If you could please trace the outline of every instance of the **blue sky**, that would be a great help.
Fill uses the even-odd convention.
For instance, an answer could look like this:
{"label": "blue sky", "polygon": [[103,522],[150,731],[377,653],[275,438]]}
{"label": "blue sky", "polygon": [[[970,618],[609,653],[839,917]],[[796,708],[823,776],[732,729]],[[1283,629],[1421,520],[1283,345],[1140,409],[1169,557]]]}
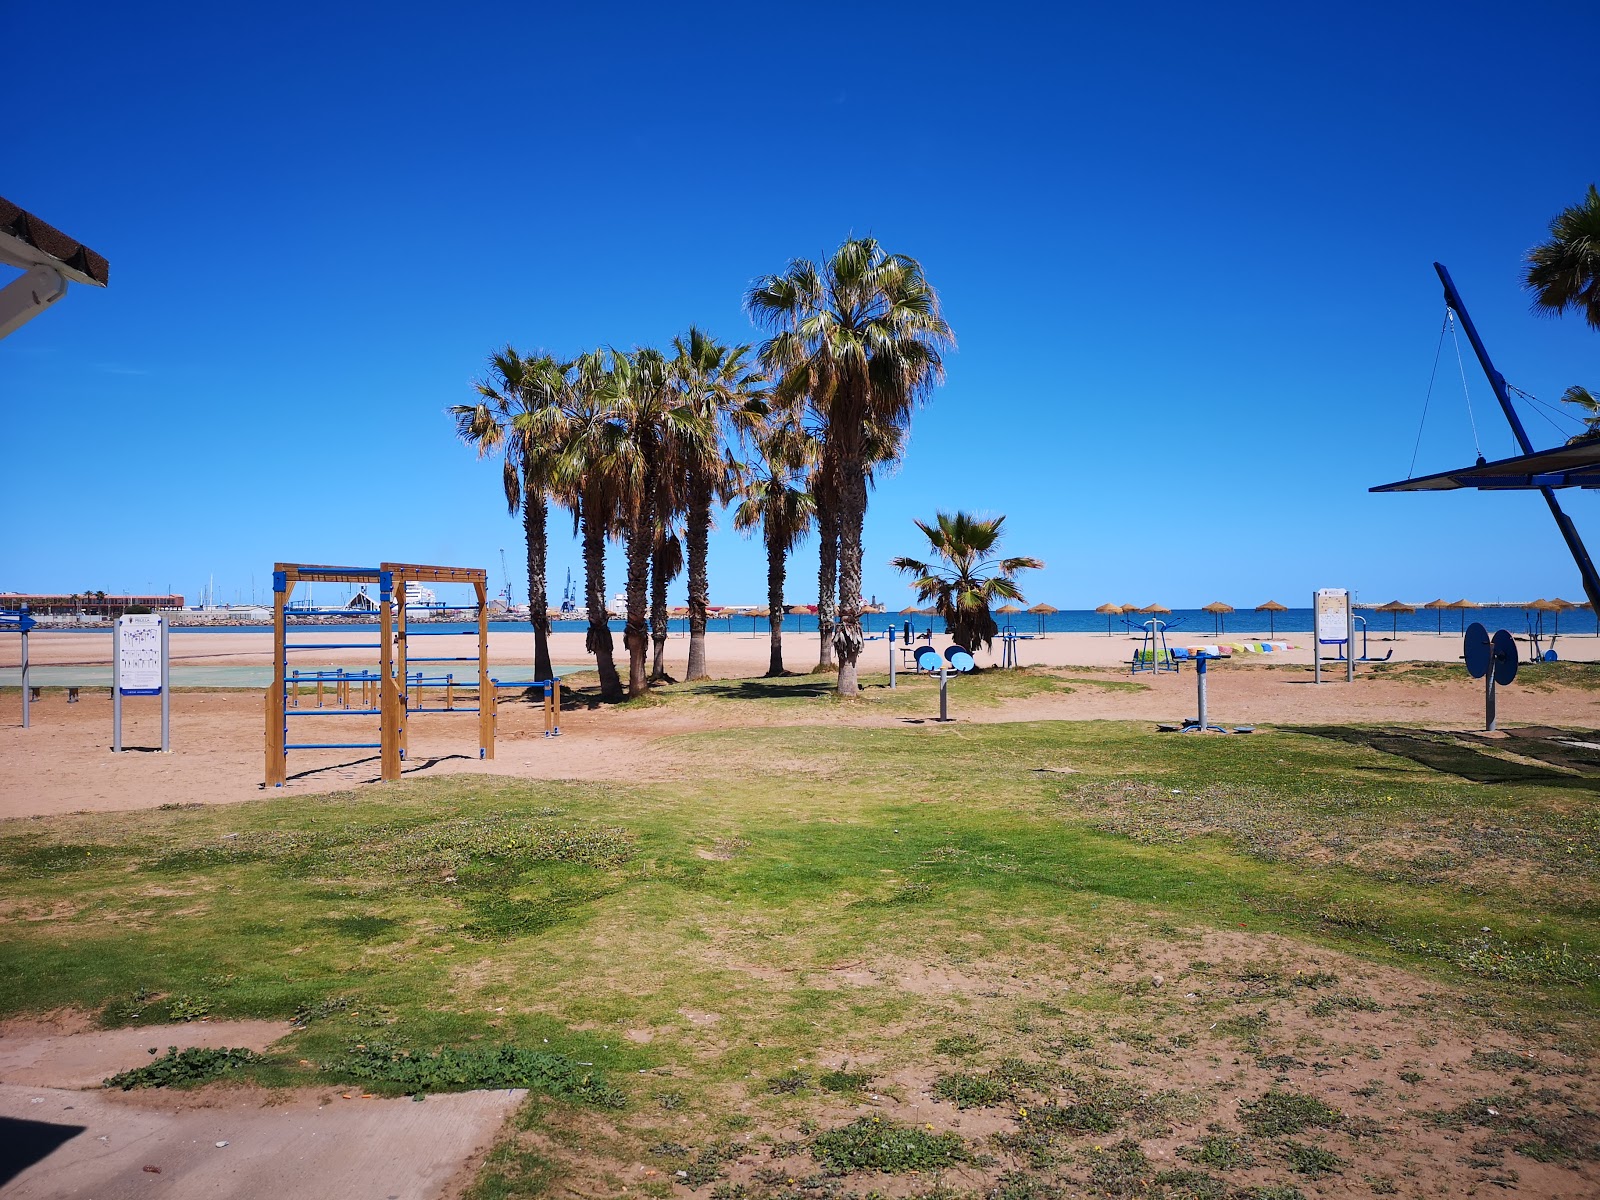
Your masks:
{"label": "blue sky", "polygon": [[[447,414],[498,345],[556,351],[665,342],[693,321],[732,341],[756,339],[739,302],[752,278],[866,232],[922,261],[960,341],[945,385],[915,420],[907,462],[874,493],[868,522],[866,590],[897,607],[910,596],[886,560],[919,549],[912,518],[955,507],[1008,514],[1009,548],[1047,561],[1027,593],[1056,604],[1304,601],[1314,586],[1353,586],[1366,598],[1581,596],[1574,568],[1537,495],[1368,496],[1366,487],[1406,475],[1444,309],[1430,263],[1446,262],[1506,377],[1548,402],[1572,382],[1600,388],[1600,337],[1577,318],[1533,318],[1519,285],[1521,256],[1600,173],[1600,141],[1580,102],[1539,83],[1554,48],[1593,43],[1600,17],[1592,4],[1333,6],[871,6],[207,5],[19,4],[12,25],[71,29],[72,62],[44,94],[11,72],[5,195],[107,255],[112,287],[79,290],[0,345],[9,496],[23,511],[0,531],[0,590],[176,588],[190,596],[214,573],[220,599],[263,592],[273,561],[431,561],[492,567],[519,556],[519,526],[505,515],[496,472],[453,441]],[[1470,462],[1475,448],[1448,344],[1417,462],[1418,473]],[[762,548],[724,528],[712,541],[713,602],[764,599]],[[1463,340],[1483,453],[1510,453],[1511,437]],[[814,601],[815,543],[792,563],[790,602]],[[1594,497],[1567,493],[1567,506],[1600,553]],[[560,526],[550,559],[557,583],[579,557]],[[1557,441],[1555,429],[1527,415],[1536,445]]]}

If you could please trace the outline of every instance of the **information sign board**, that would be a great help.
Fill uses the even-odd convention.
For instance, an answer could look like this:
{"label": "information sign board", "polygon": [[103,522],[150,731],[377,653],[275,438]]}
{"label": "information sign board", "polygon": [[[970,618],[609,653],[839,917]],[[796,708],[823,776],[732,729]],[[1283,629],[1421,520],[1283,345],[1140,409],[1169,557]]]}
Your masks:
{"label": "information sign board", "polygon": [[121,694],[127,696],[152,696],[161,694],[163,679],[163,634],[161,618],[153,614],[131,614],[117,618],[118,626],[117,649],[118,684]]}
{"label": "information sign board", "polygon": [[1319,589],[1315,596],[1316,636],[1320,644],[1341,644],[1346,642],[1349,636],[1350,618],[1349,593],[1344,589]]}

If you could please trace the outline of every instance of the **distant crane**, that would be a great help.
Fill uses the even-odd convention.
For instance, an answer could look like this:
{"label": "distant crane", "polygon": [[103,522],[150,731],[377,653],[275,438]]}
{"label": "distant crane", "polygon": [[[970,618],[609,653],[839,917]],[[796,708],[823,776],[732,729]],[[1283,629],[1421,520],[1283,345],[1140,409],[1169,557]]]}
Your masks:
{"label": "distant crane", "polygon": [[563,597],[560,609],[561,613],[571,613],[576,611],[571,569],[568,567]]}
{"label": "distant crane", "polygon": [[504,549],[500,548],[500,553],[504,586],[503,591],[503,597],[506,608],[510,610],[514,605],[514,598],[509,578]]}

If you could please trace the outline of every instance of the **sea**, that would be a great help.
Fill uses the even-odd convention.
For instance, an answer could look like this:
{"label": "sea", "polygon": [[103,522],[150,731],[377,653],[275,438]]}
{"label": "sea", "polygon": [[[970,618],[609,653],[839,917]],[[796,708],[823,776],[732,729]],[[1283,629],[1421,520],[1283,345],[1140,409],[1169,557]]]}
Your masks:
{"label": "sea", "polygon": [[[1357,622],[1366,621],[1369,635],[1376,637],[1394,632],[1460,634],[1468,623],[1479,620],[1491,629],[1506,628],[1515,633],[1524,633],[1542,614],[1511,605],[1462,610],[1430,610],[1393,614],[1357,609]],[[1307,606],[1273,614],[1241,611],[1219,617],[1197,609],[1180,609],[1159,617],[1171,632],[1194,636],[1308,634],[1312,628],[1312,610]],[[1020,634],[1087,633],[1138,635],[1151,616],[1139,614],[1111,618],[1090,610],[1065,610],[1052,614],[996,614],[997,623]],[[935,616],[870,613],[863,618],[865,633],[882,634],[892,625],[898,634],[909,620],[917,633],[931,628],[942,634],[943,622]],[[1543,631],[1557,630],[1573,635],[1600,634],[1600,624],[1590,612],[1580,610],[1559,614],[1543,613]],[[707,625],[710,632],[767,637],[768,618],[739,615],[713,617]],[[273,631],[270,624],[172,626],[174,636]],[[376,622],[311,622],[294,627],[307,631],[377,632]],[[475,621],[412,621],[412,631],[474,633]],[[816,633],[815,614],[786,614],[783,629],[791,633]],[[528,632],[527,620],[491,620],[491,632]],[[588,628],[584,621],[553,622],[555,632],[580,632]],[[673,637],[688,633],[688,618],[674,617],[668,623]],[[608,626],[620,635],[624,622],[613,619]],[[80,632],[110,632],[108,627]]]}

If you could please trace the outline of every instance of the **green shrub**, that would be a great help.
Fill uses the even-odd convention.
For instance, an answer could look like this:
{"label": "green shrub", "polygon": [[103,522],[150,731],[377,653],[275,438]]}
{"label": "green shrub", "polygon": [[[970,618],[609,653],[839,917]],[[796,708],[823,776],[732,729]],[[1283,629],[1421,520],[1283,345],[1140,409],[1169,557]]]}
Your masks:
{"label": "green shrub", "polygon": [[127,1091],[139,1088],[180,1087],[204,1083],[245,1066],[265,1061],[263,1057],[246,1048],[188,1048],[181,1051],[174,1045],[166,1054],[147,1064],[113,1075],[105,1080],[103,1086]]}

